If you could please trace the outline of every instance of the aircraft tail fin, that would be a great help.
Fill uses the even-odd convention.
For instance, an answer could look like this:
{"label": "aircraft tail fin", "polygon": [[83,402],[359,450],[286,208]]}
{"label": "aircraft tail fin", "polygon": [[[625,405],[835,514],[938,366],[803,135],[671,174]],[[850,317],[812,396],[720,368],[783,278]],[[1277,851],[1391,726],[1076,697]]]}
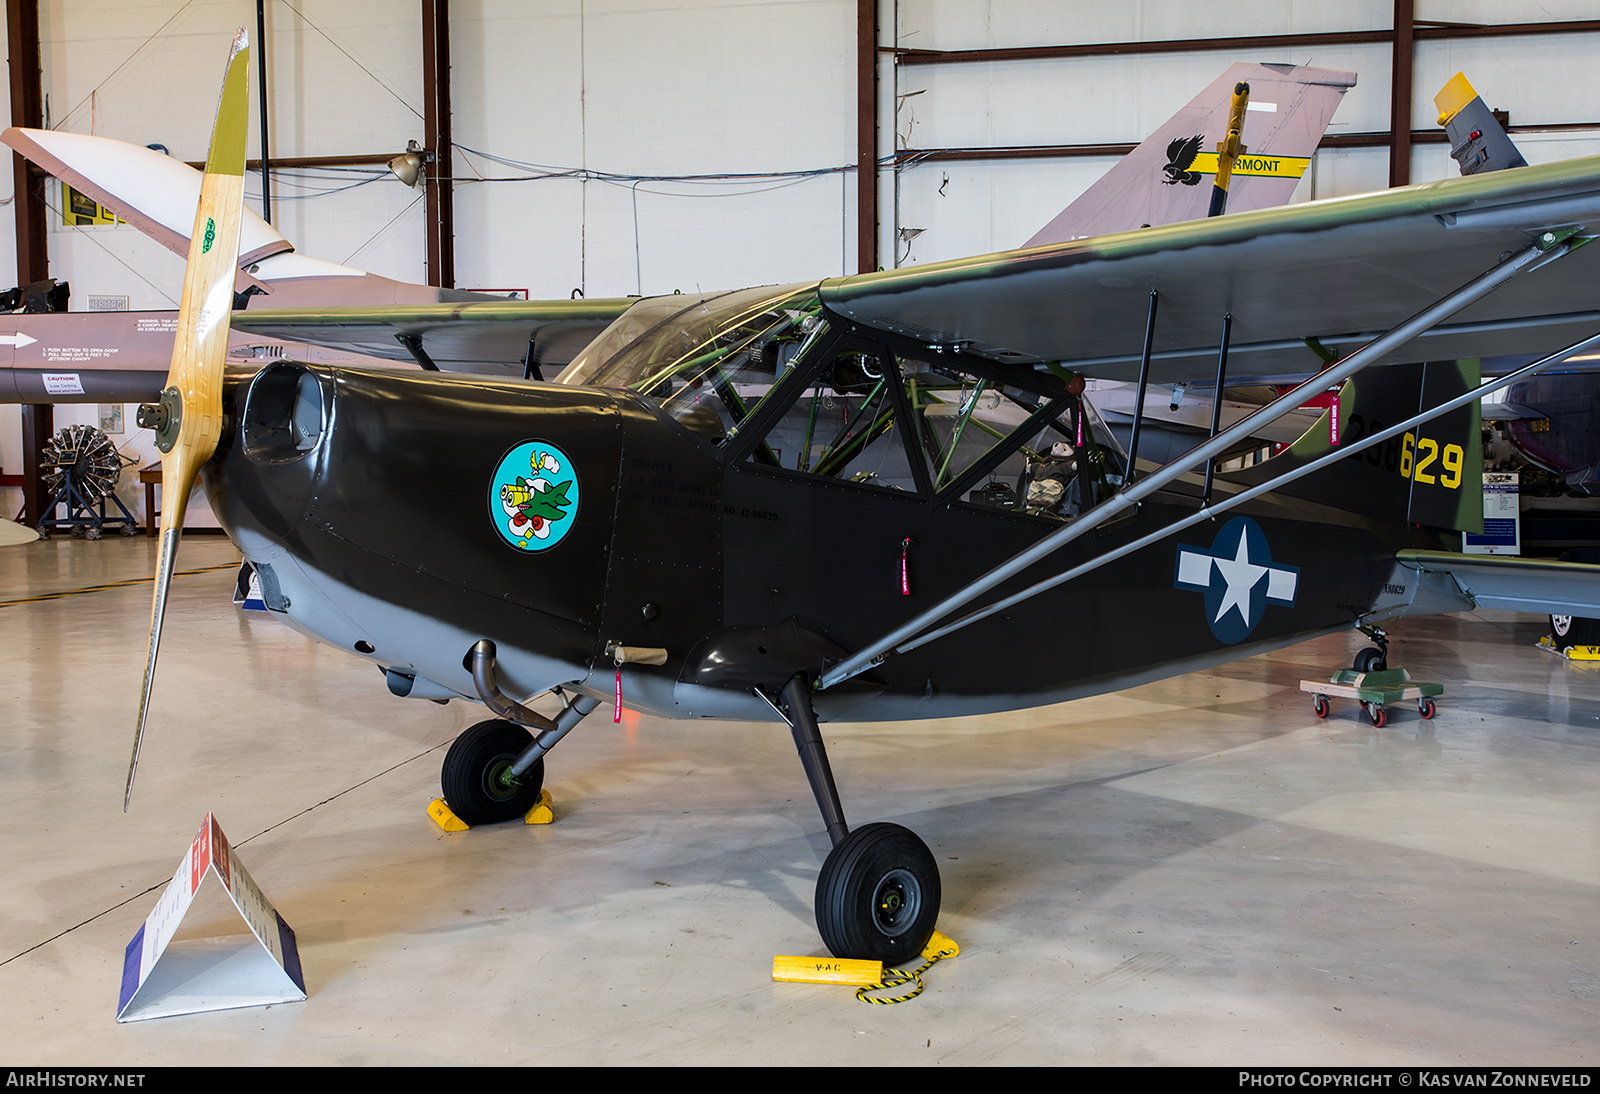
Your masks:
{"label": "aircraft tail fin", "polygon": [[1206,217],[1212,188],[1201,181],[1217,173],[1218,143],[1226,139],[1234,90],[1239,83],[1249,84],[1249,103],[1240,140],[1244,148],[1233,166],[1227,205],[1228,214],[1281,205],[1289,200],[1345,92],[1357,82],[1353,72],[1276,64],[1234,64],[1027,242],[1029,247]]}
{"label": "aircraft tail fin", "polygon": [[[0,133],[0,141],[63,182],[90,198],[179,255],[188,257],[191,231],[200,197],[202,173],[163,151],[112,139],[62,131],[11,127]],[[244,209],[238,263],[241,270],[273,256],[294,251],[294,245],[253,210]],[[254,280],[247,273],[242,277],[246,285]]]}
{"label": "aircraft tail fin", "polygon": [[[1477,400],[1463,407],[1435,418],[1406,433],[1366,449],[1285,487],[1283,492],[1372,517],[1387,523],[1408,523],[1444,530],[1482,532],[1481,424]],[[1252,485],[1324,455],[1335,447],[1346,447],[1478,386],[1480,380],[1479,361],[1465,360],[1370,367],[1345,383],[1313,426],[1286,450],[1251,468],[1223,477]]]}
{"label": "aircraft tail fin", "polygon": [[1434,98],[1439,111],[1439,124],[1446,128],[1451,147],[1451,155],[1458,163],[1463,176],[1515,167],[1527,166],[1527,162],[1488,107],[1463,74],[1459,72],[1449,80]]}

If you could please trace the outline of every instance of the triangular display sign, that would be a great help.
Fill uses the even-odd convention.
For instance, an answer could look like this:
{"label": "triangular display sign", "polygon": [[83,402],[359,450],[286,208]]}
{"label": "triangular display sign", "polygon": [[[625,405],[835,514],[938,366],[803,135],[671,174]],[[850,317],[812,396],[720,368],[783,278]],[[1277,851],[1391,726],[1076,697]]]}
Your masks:
{"label": "triangular display sign", "polygon": [[[306,994],[294,932],[271,905],[243,867],[212,814],[208,814],[167,888],[126,949],[117,1016],[119,1022],[225,1009],[305,1000]],[[215,878],[252,933],[248,938],[184,940],[169,946],[207,878]]]}

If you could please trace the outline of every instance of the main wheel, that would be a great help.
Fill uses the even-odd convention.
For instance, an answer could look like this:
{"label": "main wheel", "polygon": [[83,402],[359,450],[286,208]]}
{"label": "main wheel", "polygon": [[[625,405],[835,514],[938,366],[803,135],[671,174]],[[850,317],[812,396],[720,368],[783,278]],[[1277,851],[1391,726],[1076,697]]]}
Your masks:
{"label": "main wheel", "polygon": [[1600,620],[1579,617],[1552,615],[1550,621],[1555,646],[1558,650],[1570,647],[1600,645]]}
{"label": "main wheel", "polygon": [[456,816],[470,826],[504,821],[523,815],[538,802],[544,774],[543,758],[538,759],[520,778],[508,776],[509,770],[515,759],[533,738],[525,728],[504,720],[489,720],[470,727],[453,742],[442,764],[441,782],[444,798]]}
{"label": "main wheel", "polygon": [[824,863],[816,887],[815,912],[819,933],[830,951],[837,957],[881,961],[892,966],[919,956],[933,931],[940,907],[941,887],[937,866],[931,852],[914,833],[898,825],[876,822],[853,831],[832,850]]}
{"label": "main wheel", "polygon": [[[1558,650],[1577,646],[1600,645],[1600,619],[1569,616],[1551,615],[1550,622],[1555,646]],[[1559,555],[1557,561],[1591,564],[1600,564],[1600,548],[1572,548]]]}
{"label": "main wheel", "polygon": [[1381,647],[1373,646],[1362,650],[1356,655],[1352,666],[1355,671],[1361,673],[1386,670],[1386,653]]}

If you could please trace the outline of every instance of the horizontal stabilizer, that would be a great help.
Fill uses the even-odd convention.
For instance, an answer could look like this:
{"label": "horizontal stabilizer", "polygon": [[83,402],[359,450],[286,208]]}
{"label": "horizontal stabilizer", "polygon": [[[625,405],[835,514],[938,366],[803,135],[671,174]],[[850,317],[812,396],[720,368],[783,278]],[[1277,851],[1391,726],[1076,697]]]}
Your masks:
{"label": "horizontal stabilizer", "polygon": [[1422,573],[1448,573],[1479,608],[1496,609],[1600,619],[1600,565],[1485,555],[1470,555],[1434,551],[1408,550],[1397,553],[1398,563]]}

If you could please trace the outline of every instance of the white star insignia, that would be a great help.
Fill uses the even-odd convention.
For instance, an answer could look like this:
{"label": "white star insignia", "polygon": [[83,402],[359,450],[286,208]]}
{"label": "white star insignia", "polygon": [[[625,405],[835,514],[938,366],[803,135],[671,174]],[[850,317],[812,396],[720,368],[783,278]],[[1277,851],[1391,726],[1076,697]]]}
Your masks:
{"label": "white star insignia", "polygon": [[1232,560],[1213,557],[1212,562],[1227,584],[1214,622],[1220,622],[1230,609],[1237,610],[1242,620],[1248,625],[1250,613],[1250,593],[1268,572],[1268,568],[1251,562],[1248,553],[1248,537],[1241,535],[1235,556]]}

